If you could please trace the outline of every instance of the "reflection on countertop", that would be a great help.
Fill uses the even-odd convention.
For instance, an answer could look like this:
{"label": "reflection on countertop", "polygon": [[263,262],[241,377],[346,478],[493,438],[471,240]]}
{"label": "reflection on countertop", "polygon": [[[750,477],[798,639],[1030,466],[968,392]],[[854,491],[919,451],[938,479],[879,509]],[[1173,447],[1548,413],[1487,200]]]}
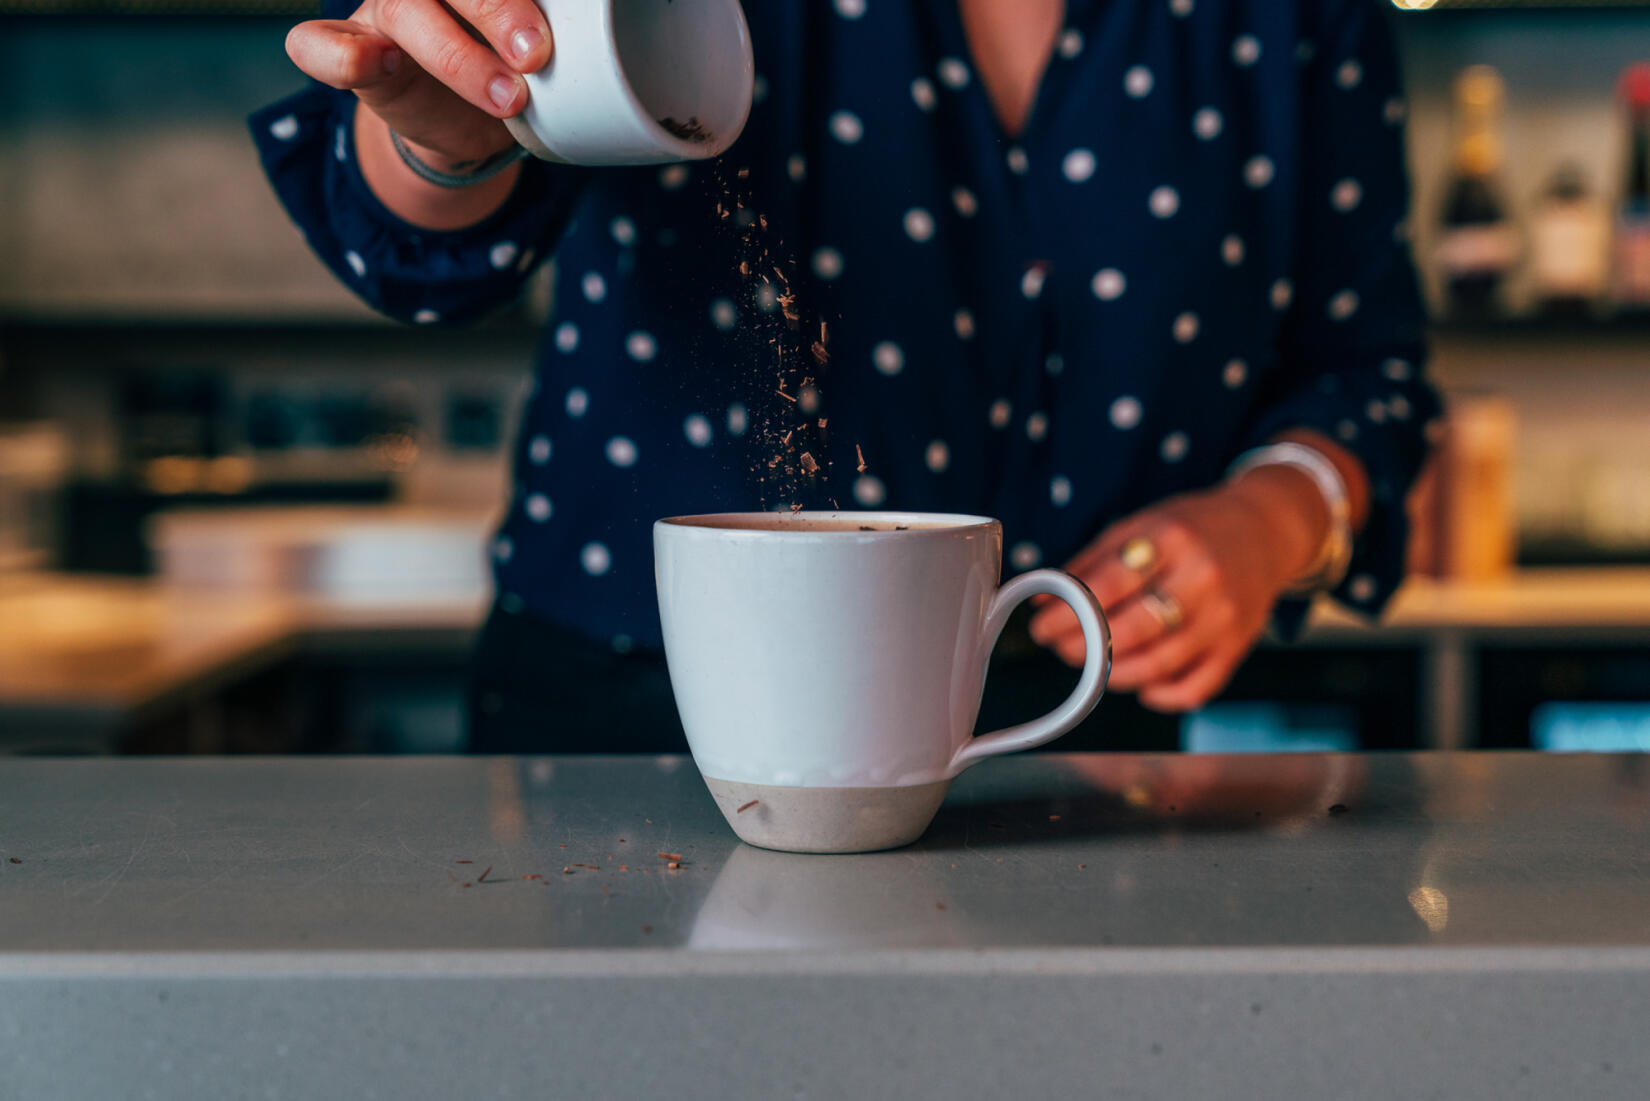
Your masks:
{"label": "reflection on countertop", "polygon": [[294,952],[645,948],[782,953],[895,949],[1312,948],[1394,945],[1650,949],[1650,767],[1642,756],[1501,754],[1235,756],[1035,755],[997,761],[963,775],[930,832],[912,848],[874,855],[803,857],[751,849],[734,840],[686,758],[395,759],[0,762],[0,838],[6,839],[0,901],[0,961],[9,953]]}

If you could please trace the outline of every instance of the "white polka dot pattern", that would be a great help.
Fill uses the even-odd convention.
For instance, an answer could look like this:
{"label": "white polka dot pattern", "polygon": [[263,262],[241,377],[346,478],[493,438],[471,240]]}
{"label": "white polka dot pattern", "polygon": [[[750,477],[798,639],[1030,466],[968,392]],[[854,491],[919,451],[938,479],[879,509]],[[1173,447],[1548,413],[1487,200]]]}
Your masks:
{"label": "white polka dot pattern", "polygon": [[684,436],[691,445],[697,448],[705,448],[712,442],[713,432],[712,427],[708,419],[700,414],[691,414],[685,418],[683,425]]}
{"label": "white polka dot pattern", "polygon": [[903,219],[903,227],[908,237],[918,243],[927,242],[934,236],[935,224],[933,216],[925,209],[918,207],[907,211]]}
{"label": "white polka dot pattern", "polygon": [[930,442],[925,451],[925,464],[930,471],[937,474],[942,473],[948,469],[950,464],[950,451],[948,445],[942,440],[935,440]]}
{"label": "white polka dot pattern", "polygon": [[510,267],[518,257],[518,247],[514,241],[502,241],[493,245],[489,251],[489,263],[496,270],[504,270]]}
{"label": "white polka dot pattern", "polygon": [[841,143],[847,145],[857,144],[863,137],[864,133],[863,123],[857,115],[845,110],[839,110],[831,115],[828,123],[832,136]]}
{"label": "white polka dot pattern", "polygon": [[1332,189],[1330,200],[1335,210],[1344,213],[1350,212],[1358,206],[1362,198],[1362,187],[1356,179],[1347,178],[1337,182]]}
{"label": "white polka dot pattern", "polygon": [[723,332],[731,332],[736,328],[738,320],[738,311],[736,305],[731,299],[724,297],[718,297],[711,302],[710,313],[714,327]]}
{"label": "white polka dot pattern", "polygon": [[828,246],[817,249],[813,254],[811,260],[812,271],[822,280],[833,281],[841,276],[844,265],[842,254],[837,249]]}
{"label": "white polka dot pattern", "polygon": [[893,342],[884,341],[877,344],[872,351],[873,364],[880,373],[890,377],[897,375],[903,370],[905,363],[904,353],[900,346]]}
{"label": "white polka dot pattern", "polygon": [[432,309],[421,309],[414,313],[412,320],[416,323],[422,325],[434,324],[440,321],[440,314],[436,311]]}
{"label": "white polka dot pattern", "polygon": [[605,545],[599,542],[589,542],[580,551],[580,563],[585,572],[594,578],[607,574],[611,568],[612,562],[611,553]]}
{"label": "white polka dot pattern", "polygon": [[[783,488],[767,466],[764,507],[810,506],[945,508],[1004,462],[1026,482],[1025,514],[1009,518],[1007,565],[1018,571],[1063,557],[1128,488],[1097,455],[1121,455],[1163,494],[1218,473],[1237,426],[1266,416],[1285,393],[1310,423],[1372,460],[1377,510],[1401,499],[1406,447],[1436,410],[1415,366],[1405,307],[1374,275],[1404,261],[1387,236],[1400,212],[1388,154],[1405,115],[1381,40],[1367,53],[1354,34],[1323,41],[1310,70],[1295,70],[1313,46],[1258,6],[1142,0],[1127,18],[1075,6],[1053,40],[1053,77],[1100,92],[1097,112],[1048,112],[1035,149],[1005,139],[978,146],[1002,167],[947,155],[927,167],[906,156],[991,119],[960,38],[926,57],[906,49],[922,27],[894,0],[830,0],[818,17],[860,67],[853,76],[824,72],[824,103],[785,75],[770,93],[785,100],[752,121],[797,132],[763,158],[641,167],[630,183],[593,195],[565,250],[540,383],[522,433],[500,598],[524,609],[556,608],[544,591],[558,566],[585,581],[553,591],[616,649],[656,647],[656,628],[628,606],[620,619],[592,603],[604,588],[630,592],[647,566],[641,524],[607,522],[605,499],[659,516],[699,472],[742,483],[756,432],[798,430],[837,477]],[[438,277],[408,286],[405,257],[357,230],[327,257],[357,291],[422,303],[421,322],[467,320],[481,308]],[[509,293],[543,217],[513,214],[451,254],[490,292]],[[1288,318],[1310,333],[1351,342],[1343,363],[1293,384],[1256,335]],[[1268,88],[1317,84],[1319,115],[1347,139],[1318,162],[1306,162]],[[853,471],[858,398],[919,404],[904,436],[864,435],[873,470]],[[1370,264],[1333,249],[1295,249],[1271,231],[1276,219],[1305,219],[1321,236],[1358,230],[1376,256]],[[676,322],[649,321],[630,291],[672,270],[681,288]],[[338,135],[317,114],[290,117],[298,141],[330,161]],[[1006,202],[1070,237],[1040,244],[1005,233]],[[830,323],[828,383],[800,385],[822,318]],[[731,370],[722,392],[673,378],[705,356]],[[793,405],[772,396],[772,335],[786,342]],[[1165,155],[1144,159],[1117,145],[1117,121]],[[780,257],[803,314],[791,306],[762,249]],[[1095,217],[1118,230],[1088,241],[1081,228]],[[1006,353],[1034,377],[993,373]],[[1382,568],[1365,576],[1384,598],[1394,581]],[[744,202],[720,220],[705,213],[732,195]],[[854,190],[870,171],[885,179],[869,192]],[[811,409],[832,419],[817,440]],[[756,268],[733,280],[727,258]],[[1066,411],[1077,400],[1095,402],[1087,416]],[[1342,384],[1326,394],[1315,384],[1326,374]],[[1174,367],[1166,379],[1149,369],[1155,359]],[[593,488],[570,496],[568,477]],[[622,588],[584,577],[621,576]]]}
{"label": "white polka dot pattern", "polygon": [[1120,430],[1130,430],[1139,425],[1144,411],[1139,400],[1132,396],[1123,396],[1114,401],[1109,410],[1109,417],[1113,425]]}
{"label": "white polka dot pattern", "polygon": [[501,563],[510,561],[514,553],[514,542],[509,536],[500,536],[493,544],[493,555]]}
{"label": "white polka dot pattern", "polygon": [[635,442],[625,436],[614,436],[607,442],[605,450],[608,461],[614,466],[622,469],[634,466],[640,456]]}
{"label": "white polka dot pattern", "polygon": [[270,124],[269,131],[272,136],[278,140],[285,142],[290,141],[298,135],[300,126],[296,117],[292,115],[287,115],[276,120]]}
{"label": "white polka dot pattern", "polygon": [[1348,594],[1353,601],[1360,603],[1370,603],[1375,599],[1378,589],[1377,583],[1371,575],[1365,573],[1356,575],[1348,582]]}
{"label": "white polka dot pattern", "polygon": [[1244,176],[1245,182],[1250,188],[1258,190],[1267,186],[1272,182],[1275,174],[1275,166],[1273,161],[1265,155],[1257,155],[1246,162],[1244,169]]}
{"label": "white polka dot pattern", "polygon": [[1021,281],[1021,293],[1027,300],[1034,300],[1040,297],[1044,287],[1046,278],[1046,271],[1040,266],[1032,266],[1023,273]]}
{"label": "white polka dot pattern", "polygon": [[639,330],[631,333],[626,340],[626,353],[633,360],[639,363],[651,362],[657,356],[657,343],[654,337],[646,331]]}

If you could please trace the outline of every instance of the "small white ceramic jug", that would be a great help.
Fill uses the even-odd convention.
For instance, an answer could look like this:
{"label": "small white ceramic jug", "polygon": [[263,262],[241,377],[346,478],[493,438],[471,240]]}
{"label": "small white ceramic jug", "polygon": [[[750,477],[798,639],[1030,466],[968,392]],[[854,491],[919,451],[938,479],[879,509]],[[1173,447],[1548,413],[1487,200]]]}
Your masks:
{"label": "small white ceramic jug", "polygon": [[741,133],[750,112],[754,86],[754,60],[748,27],[739,0],[537,0],[546,15],[553,39],[553,58],[545,68],[526,77],[531,100],[524,111],[506,123],[519,144],[548,161],[586,165],[634,165],[714,158],[727,150]]}

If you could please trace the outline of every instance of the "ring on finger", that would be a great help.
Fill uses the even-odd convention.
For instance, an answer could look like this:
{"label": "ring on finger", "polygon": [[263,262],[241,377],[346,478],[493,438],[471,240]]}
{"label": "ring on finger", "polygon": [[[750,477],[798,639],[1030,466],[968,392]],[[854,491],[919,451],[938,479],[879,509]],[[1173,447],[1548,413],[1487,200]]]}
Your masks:
{"label": "ring on finger", "polygon": [[1143,607],[1159,622],[1165,634],[1176,632],[1184,621],[1184,612],[1178,601],[1173,597],[1154,588],[1149,588],[1142,592],[1139,598]]}
{"label": "ring on finger", "polygon": [[1159,557],[1156,545],[1149,537],[1138,536],[1128,540],[1119,551],[1119,559],[1126,568],[1138,574],[1147,574],[1157,562]]}

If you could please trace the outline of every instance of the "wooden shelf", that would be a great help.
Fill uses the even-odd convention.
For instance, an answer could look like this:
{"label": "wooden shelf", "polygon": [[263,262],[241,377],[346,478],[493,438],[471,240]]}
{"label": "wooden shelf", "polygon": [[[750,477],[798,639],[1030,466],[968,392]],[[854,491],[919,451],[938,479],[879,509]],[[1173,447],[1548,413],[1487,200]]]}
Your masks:
{"label": "wooden shelf", "polygon": [[1650,313],[1640,312],[1606,317],[1552,318],[1537,316],[1518,316],[1485,319],[1437,318],[1428,326],[1434,335],[1445,337],[1480,338],[1508,338],[1531,337],[1560,340],[1609,340],[1650,338]]}

